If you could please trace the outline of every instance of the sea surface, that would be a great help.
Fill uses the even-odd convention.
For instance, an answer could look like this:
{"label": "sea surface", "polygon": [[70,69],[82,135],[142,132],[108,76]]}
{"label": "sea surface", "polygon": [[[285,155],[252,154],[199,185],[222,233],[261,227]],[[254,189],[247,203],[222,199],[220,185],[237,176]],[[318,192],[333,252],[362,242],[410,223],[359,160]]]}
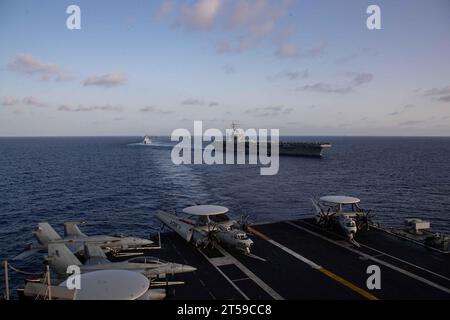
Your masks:
{"label": "sea surface", "polygon": [[[148,146],[140,145],[141,137],[67,137],[61,138],[0,138],[0,260],[10,258],[21,252],[25,245],[33,241],[32,230],[38,222],[49,221],[61,235],[63,221],[84,220],[89,222],[81,228],[88,234],[122,234],[146,237],[161,225],[153,217],[158,209],[177,209],[196,204],[217,204],[229,207],[233,216],[237,218],[247,213],[254,223],[298,218],[313,213],[310,198],[331,194],[356,196],[361,199],[362,206],[376,212],[376,221],[389,226],[401,226],[406,217],[420,217],[430,220],[435,230],[450,233],[450,138],[394,137],[286,137],[282,140],[331,142],[333,146],[322,158],[280,157],[279,174],[272,176],[261,176],[258,165],[173,165],[170,156],[173,143],[166,137],[153,138],[154,144]],[[20,267],[30,270],[42,268],[40,258],[35,257],[25,262],[16,262]]]}

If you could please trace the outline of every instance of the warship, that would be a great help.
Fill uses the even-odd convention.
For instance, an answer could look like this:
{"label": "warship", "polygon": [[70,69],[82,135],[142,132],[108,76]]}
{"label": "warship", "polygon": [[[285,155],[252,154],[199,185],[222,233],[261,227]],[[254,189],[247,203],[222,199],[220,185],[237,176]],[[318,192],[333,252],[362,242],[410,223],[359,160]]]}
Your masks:
{"label": "warship", "polygon": [[[325,149],[331,148],[331,143],[327,142],[293,142],[279,141],[279,155],[286,156],[294,156],[317,157],[322,157]],[[231,132],[223,141],[217,141],[216,144],[223,144],[219,147],[226,152],[232,152],[226,149],[233,143],[233,152],[236,152],[238,143],[244,145],[245,151],[246,153],[253,152],[259,153],[260,145],[259,147],[259,142],[253,140],[245,136],[242,129],[237,128],[237,124],[233,121],[232,125]],[[267,154],[271,155],[271,143],[267,141]]]}

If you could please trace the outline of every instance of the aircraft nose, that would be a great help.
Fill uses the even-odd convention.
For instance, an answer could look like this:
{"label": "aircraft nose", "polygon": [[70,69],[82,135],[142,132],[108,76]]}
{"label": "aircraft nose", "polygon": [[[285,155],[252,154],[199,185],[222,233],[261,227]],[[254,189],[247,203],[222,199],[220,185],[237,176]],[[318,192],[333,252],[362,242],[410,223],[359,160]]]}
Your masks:
{"label": "aircraft nose", "polygon": [[193,272],[197,270],[198,269],[194,267],[189,265],[182,265],[182,268],[183,272]]}

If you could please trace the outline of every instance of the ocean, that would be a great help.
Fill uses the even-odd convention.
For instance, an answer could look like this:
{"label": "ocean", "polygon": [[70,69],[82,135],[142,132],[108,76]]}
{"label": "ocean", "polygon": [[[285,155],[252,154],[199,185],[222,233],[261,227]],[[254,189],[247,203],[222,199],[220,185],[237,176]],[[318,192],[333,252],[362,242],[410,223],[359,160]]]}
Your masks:
{"label": "ocean", "polygon": [[[62,235],[64,221],[88,221],[81,229],[88,234],[121,234],[146,237],[161,225],[153,216],[158,209],[179,209],[196,204],[216,204],[230,207],[230,215],[239,218],[242,214],[249,215],[252,222],[264,222],[299,218],[313,213],[310,198],[332,194],[350,195],[360,198],[362,207],[372,209],[376,216],[376,221],[388,226],[401,226],[406,217],[419,217],[430,220],[435,230],[450,233],[450,138],[428,137],[286,137],[281,140],[316,141],[332,142],[333,147],[321,158],[281,157],[278,175],[262,176],[257,165],[174,165],[170,158],[172,142],[166,137],[153,137],[154,144],[148,146],[138,145],[142,137],[62,137],[58,138],[0,138],[0,260],[10,258],[21,252],[25,245],[34,240],[31,232],[38,222],[48,221]],[[26,262],[17,262],[22,268],[39,269],[41,260],[35,257]]]}

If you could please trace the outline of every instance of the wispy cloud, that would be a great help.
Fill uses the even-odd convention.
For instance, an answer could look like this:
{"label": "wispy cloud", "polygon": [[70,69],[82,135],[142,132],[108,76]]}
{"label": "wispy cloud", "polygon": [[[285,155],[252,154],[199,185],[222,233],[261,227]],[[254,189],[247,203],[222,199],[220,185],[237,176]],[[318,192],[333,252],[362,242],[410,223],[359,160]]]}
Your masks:
{"label": "wispy cloud", "polygon": [[67,105],[62,105],[58,107],[59,112],[60,111],[71,112],[85,112],[100,111],[117,112],[121,112],[123,109],[123,107],[119,105],[111,105],[107,104],[103,105],[93,105],[85,106],[80,104],[80,105],[75,106]]}
{"label": "wispy cloud", "polygon": [[261,107],[248,109],[245,112],[245,114],[251,115],[255,117],[273,117],[278,116],[283,114],[285,115],[290,114],[293,110],[293,108],[288,108],[284,106],[269,106],[265,107]]}
{"label": "wispy cloud", "polygon": [[161,3],[161,4],[155,15],[156,20],[160,21],[166,18],[174,11],[175,7],[175,1],[173,0],[163,0]]}
{"label": "wispy cloud", "polygon": [[267,0],[253,0],[251,1],[226,1],[229,6],[228,13],[225,18],[226,24],[226,29],[232,32],[234,31],[237,33],[235,36],[222,41],[217,48],[217,52],[222,53],[237,53],[245,51],[258,45],[265,38],[274,36],[283,19],[286,15],[293,1],[289,0],[284,0],[275,2]]}
{"label": "wispy cloud", "polygon": [[292,58],[312,58],[321,56],[325,52],[326,44],[320,44],[320,45],[308,48],[302,48],[295,44],[288,42],[281,42],[278,46],[276,51],[276,55],[281,58],[287,59]]}
{"label": "wispy cloud", "polygon": [[44,107],[48,105],[40,99],[32,96],[28,96],[28,97],[23,98],[23,101],[22,99],[23,104],[33,106],[40,107]]}
{"label": "wispy cloud", "polygon": [[74,79],[72,75],[62,69],[59,65],[52,63],[45,63],[41,61],[37,58],[30,54],[18,54],[15,58],[8,66],[10,70],[31,76],[37,76],[41,80],[45,81],[50,80],[61,81]]}
{"label": "wispy cloud", "polygon": [[208,29],[212,26],[215,21],[216,17],[218,16],[219,10],[222,4],[220,0],[199,0],[192,4],[185,4],[181,5],[180,12],[176,21],[176,25],[180,25],[189,28],[201,30]]}
{"label": "wispy cloud", "polygon": [[362,73],[352,72],[348,72],[344,74],[352,79],[350,85],[353,86],[359,86],[372,81],[374,77],[374,75],[370,73]]}
{"label": "wispy cloud", "polygon": [[83,81],[83,85],[86,86],[99,86],[107,88],[113,87],[125,84],[126,83],[128,79],[126,74],[122,73],[111,73],[107,74],[90,76]]}
{"label": "wispy cloud", "polygon": [[305,58],[313,58],[318,57],[324,54],[326,46],[325,43],[310,47],[301,46],[289,39],[294,31],[289,28],[287,28],[276,34],[274,38],[274,43],[276,47],[275,55],[280,58],[284,59]]}
{"label": "wispy cloud", "polygon": [[437,88],[432,88],[428,90],[423,93],[424,96],[432,96],[445,95],[449,95],[450,93],[450,86],[445,86],[447,87]]}
{"label": "wispy cloud", "polygon": [[309,91],[313,92],[326,93],[347,94],[354,91],[354,88],[363,85],[372,81],[374,77],[374,75],[370,73],[347,72],[343,75],[349,79],[346,84],[342,85],[338,85],[330,84],[322,82],[318,82],[313,84],[309,84],[302,86],[296,88],[297,91]]}
{"label": "wispy cloud", "polygon": [[411,120],[409,121],[400,122],[399,125],[401,126],[414,126],[419,125],[425,123],[425,121],[423,120]]}
{"label": "wispy cloud", "polygon": [[344,64],[357,59],[364,56],[372,56],[377,55],[378,51],[376,49],[372,48],[362,48],[362,49],[355,52],[344,55],[336,59],[335,62],[338,64]]}
{"label": "wispy cloud", "polygon": [[224,70],[227,74],[231,74],[236,72],[236,70],[234,66],[227,64],[223,66]]}
{"label": "wispy cloud", "polygon": [[450,95],[446,95],[448,96],[442,96],[437,98],[438,101],[446,102],[450,102]]}
{"label": "wispy cloud", "polygon": [[23,105],[29,106],[40,107],[44,107],[48,106],[48,104],[39,98],[32,96],[28,96],[21,99],[11,96],[4,96],[1,101],[1,105],[6,106],[16,106],[20,105],[25,106]]}
{"label": "wispy cloud", "polygon": [[20,100],[12,96],[4,96],[1,101],[1,105],[6,106],[14,106],[18,104]]}
{"label": "wispy cloud", "polygon": [[[446,87],[438,88],[432,88],[424,92],[423,95],[424,96],[432,97],[435,100],[443,102],[450,102],[450,86],[444,86]],[[417,92],[421,90],[419,89],[418,88]]]}
{"label": "wispy cloud", "polygon": [[269,75],[268,80],[286,79],[288,80],[305,79],[309,77],[309,70],[297,71],[291,70],[293,71],[286,70],[270,76]]}
{"label": "wispy cloud", "polygon": [[332,85],[321,82],[318,82],[314,84],[310,84],[302,86],[296,88],[297,91],[308,91],[322,93],[330,93],[345,94],[349,93],[353,91],[353,88],[350,86],[340,86]]}
{"label": "wispy cloud", "polygon": [[170,114],[175,112],[172,110],[167,110],[163,109],[153,106],[147,106],[140,109],[140,112],[148,113],[165,114]]}
{"label": "wispy cloud", "polygon": [[206,106],[211,107],[218,106],[219,104],[219,102],[215,101],[206,101],[201,99],[193,98],[189,98],[182,101],[181,104],[185,105],[194,106]]}

